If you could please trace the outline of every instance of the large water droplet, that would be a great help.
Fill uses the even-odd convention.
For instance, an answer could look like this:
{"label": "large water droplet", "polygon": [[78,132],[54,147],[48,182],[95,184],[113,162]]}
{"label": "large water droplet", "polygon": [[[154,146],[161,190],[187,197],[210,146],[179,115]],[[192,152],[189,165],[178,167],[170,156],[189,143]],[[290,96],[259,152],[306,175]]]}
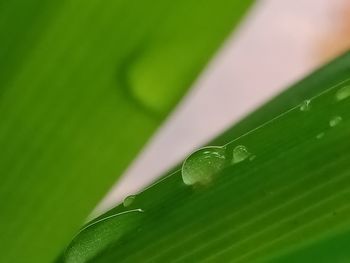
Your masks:
{"label": "large water droplet", "polygon": [[135,195],[132,195],[128,196],[124,199],[123,204],[124,207],[127,207],[131,205],[134,201],[136,197]]}
{"label": "large water droplet", "polygon": [[236,164],[237,163],[241,162],[248,158],[251,154],[245,146],[241,145],[235,147],[233,151],[233,156],[232,163]]}
{"label": "large water droplet", "polygon": [[310,100],[305,100],[300,106],[300,110],[306,112],[304,111],[309,111],[311,108]]}
{"label": "large water droplet", "polygon": [[348,98],[349,96],[350,98],[350,85],[346,86],[345,86],[341,88],[337,91],[335,95],[336,99],[336,100],[340,101]]}
{"label": "large water droplet", "polygon": [[211,182],[216,174],[225,167],[227,163],[226,152],[226,148],[222,147],[213,147],[205,147],[191,154],[184,162],[182,168],[182,176],[183,180],[186,185],[191,185],[198,184],[205,185]]}
{"label": "large water droplet", "polygon": [[340,116],[335,116],[331,118],[329,122],[330,127],[334,127],[338,125],[342,120],[342,117]]}
{"label": "large water droplet", "polygon": [[65,252],[65,263],[81,263],[90,262],[98,254],[106,248],[112,243],[117,241],[124,235],[139,225],[143,211],[140,209],[135,209],[107,217],[92,223],[83,228],[74,238],[68,247]]}

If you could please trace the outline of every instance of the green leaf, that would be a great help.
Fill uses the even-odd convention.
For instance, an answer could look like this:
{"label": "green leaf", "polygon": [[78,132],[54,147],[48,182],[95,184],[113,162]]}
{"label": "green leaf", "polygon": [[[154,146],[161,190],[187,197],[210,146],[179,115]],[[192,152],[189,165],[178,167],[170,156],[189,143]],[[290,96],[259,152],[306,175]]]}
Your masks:
{"label": "green leaf", "polygon": [[[208,174],[213,178],[202,184],[185,185],[180,170],[167,176],[135,196],[133,202],[127,207],[120,205],[96,220],[131,209],[143,209],[143,217],[132,230],[115,241],[93,258],[91,262],[282,262],[348,262],[350,257],[346,244],[350,237],[350,165],[350,110],[350,52],[342,57],[313,74],[273,100],[232,129],[215,141],[226,141],[225,159],[230,160],[236,158],[215,174]],[[199,159],[198,165],[192,163],[194,174],[207,172],[211,173],[219,166],[208,168],[207,163],[223,164],[212,158],[207,162],[199,158],[197,153],[191,160]],[[243,129],[257,123],[281,110],[278,116],[247,132]],[[202,153],[210,151],[217,148],[208,148]],[[216,156],[222,156],[221,149]]]}
{"label": "green leaf", "polygon": [[232,29],[252,1],[205,0],[151,1],[120,0],[110,1],[84,0],[62,1],[35,0],[27,1],[0,1],[0,150],[0,173],[2,181],[0,187],[0,234],[0,262],[49,262],[53,260],[81,224],[89,212],[134,157],[152,133],[186,90],[217,48]]}

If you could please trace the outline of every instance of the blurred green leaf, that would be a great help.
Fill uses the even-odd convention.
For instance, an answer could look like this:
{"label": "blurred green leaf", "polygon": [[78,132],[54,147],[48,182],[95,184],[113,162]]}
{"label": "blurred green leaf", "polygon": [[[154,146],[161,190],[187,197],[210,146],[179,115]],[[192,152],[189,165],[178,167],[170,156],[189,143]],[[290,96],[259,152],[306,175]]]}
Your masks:
{"label": "blurred green leaf", "polygon": [[[93,258],[91,262],[273,262],[347,262],[350,258],[350,253],[346,245],[349,239],[350,227],[350,139],[350,52],[335,61],[294,86],[264,106],[245,120],[232,129],[216,140],[226,143],[226,158],[231,159],[237,146],[245,146],[250,157],[238,163],[231,163],[217,174],[209,184],[185,186],[180,170],[162,179],[135,196],[134,200],[128,207],[118,206],[95,220],[131,209],[143,209],[143,217],[132,230],[115,241]],[[244,127],[257,124],[264,117],[270,120],[244,133]],[[279,117],[268,118],[280,110]]]}
{"label": "blurred green leaf", "polygon": [[232,29],[252,1],[205,0],[154,1],[126,0],[106,1],[88,0],[58,1],[38,0],[24,1],[0,1],[0,150],[0,173],[2,181],[0,187],[0,234],[0,262],[49,262],[53,260],[97,202],[135,156],[145,142],[189,86],[211,56]]}

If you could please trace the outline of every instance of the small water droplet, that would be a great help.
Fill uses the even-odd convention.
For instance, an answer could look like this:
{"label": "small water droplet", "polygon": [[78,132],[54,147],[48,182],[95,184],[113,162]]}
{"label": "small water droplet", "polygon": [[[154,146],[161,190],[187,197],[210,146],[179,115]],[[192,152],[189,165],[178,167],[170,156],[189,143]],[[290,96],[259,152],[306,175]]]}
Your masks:
{"label": "small water droplet", "polygon": [[193,153],[184,161],[182,168],[182,174],[183,182],[187,185],[191,185],[198,184],[205,185],[211,182],[214,176],[227,165],[226,148],[220,147],[211,146],[209,147],[204,147]]}
{"label": "small water droplet", "polygon": [[128,196],[124,199],[123,204],[124,207],[127,207],[131,205],[134,201],[136,197],[135,195],[132,195]]}
{"label": "small water droplet", "polygon": [[337,91],[335,95],[336,99],[336,100],[340,101],[348,98],[349,96],[350,98],[350,85],[346,86],[345,86],[341,88]]}
{"label": "small water droplet", "polygon": [[326,133],[322,132],[316,135],[317,140],[318,139],[322,139],[324,136],[325,134]]}
{"label": "small water droplet", "polygon": [[256,157],[256,155],[251,155],[249,159],[249,161],[253,161]]}
{"label": "small water droplet", "polygon": [[334,127],[338,125],[340,122],[341,124],[342,118],[341,116],[335,116],[331,118],[329,122],[330,127]]}
{"label": "small water droplet", "polygon": [[304,100],[302,104],[300,106],[300,110],[304,112],[307,111],[309,111],[311,107],[311,103],[310,105],[311,100]]}
{"label": "small water droplet", "polygon": [[246,159],[251,155],[245,146],[241,145],[235,147],[233,151],[233,156],[232,163],[236,164],[237,163],[244,161]]}

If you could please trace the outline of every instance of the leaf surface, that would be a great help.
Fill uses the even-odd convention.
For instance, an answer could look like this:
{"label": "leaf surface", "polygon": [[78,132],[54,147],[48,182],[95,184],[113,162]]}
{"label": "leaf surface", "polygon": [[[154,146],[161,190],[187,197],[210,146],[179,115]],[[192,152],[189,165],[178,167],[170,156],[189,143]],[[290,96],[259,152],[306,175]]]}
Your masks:
{"label": "leaf surface", "polygon": [[[267,104],[236,126],[214,141],[226,144],[226,155],[228,159],[233,158],[236,148],[244,146],[250,154],[241,162],[232,162],[219,172],[209,183],[187,186],[183,181],[181,170],[174,172],[138,194],[131,205],[126,208],[120,205],[99,218],[131,209],[140,209],[144,211],[143,219],[135,226],[134,230],[123,236],[94,258],[91,262],[197,262],[306,262],[314,258],[318,262],[347,262],[350,258],[346,245],[349,239],[350,223],[350,150],[350,70],[350,57],[348,52],[338,59],[297,84]],[[244,131],[249,125],[260,125],[251,130]],[[279,111],[274,118],[269,118]],[[265,118],[269,120],[260,124]]]}

